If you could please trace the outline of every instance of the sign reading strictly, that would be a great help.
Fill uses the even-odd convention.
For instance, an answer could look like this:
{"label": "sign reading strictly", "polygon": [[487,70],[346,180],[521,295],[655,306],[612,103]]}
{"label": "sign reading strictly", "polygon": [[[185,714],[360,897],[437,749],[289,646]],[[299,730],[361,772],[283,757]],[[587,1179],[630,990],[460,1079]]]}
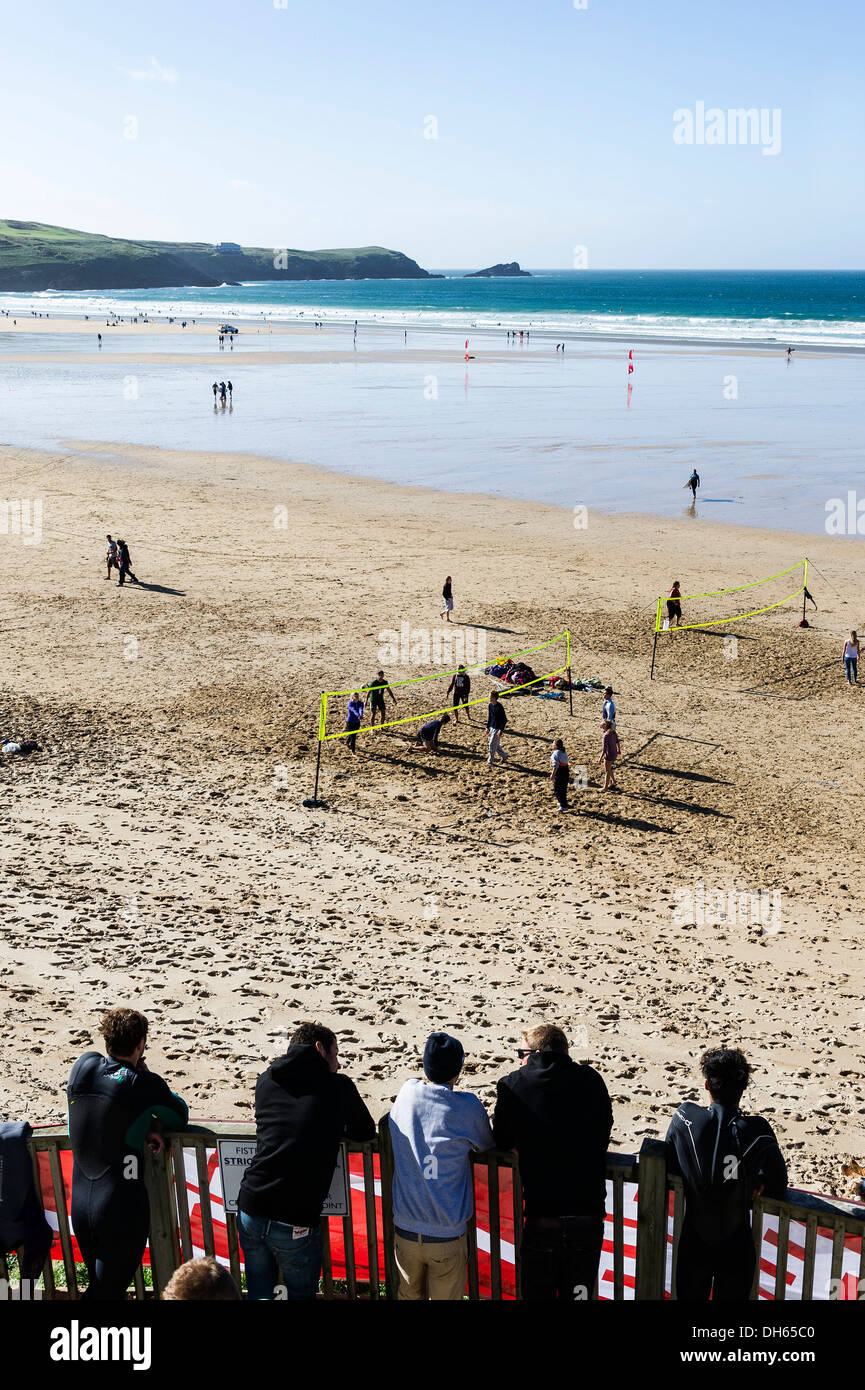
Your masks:
{"label": "sign reading strictly", "polygon": [[[225,1214],[237,1214],[237,1200],[244,1171],[251,1163],[256,1151],[256,1140],[252,1138],[248,1140],[217,1140],[217,1146]],[[346,1216],[349,1212],[349,1192],[348,1175],[344,1149],[341,1144],[331,1185],[322,1210],[322,1217]]]}

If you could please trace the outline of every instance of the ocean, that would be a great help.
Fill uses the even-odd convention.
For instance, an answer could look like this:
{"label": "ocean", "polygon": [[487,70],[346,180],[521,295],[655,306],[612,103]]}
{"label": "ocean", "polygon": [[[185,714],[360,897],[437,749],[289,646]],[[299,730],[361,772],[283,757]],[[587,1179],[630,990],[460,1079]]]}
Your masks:
{"label": "ocean", "polygon": [[99,316],[140,312],[153,318],[162,316],[287,321],[317,318],[339,323],[354,321],[404,327],[512,329],[595,338],[865,348],[865,273],[861,271],[611,271],[587,270],[532,271],[530,278],[465,279],[465,271],[445,270],[443,279],[255,283],[204,289],[119,290],[102,293],[58,291],[0,295],[0,307],[16,313],[39,312]]}

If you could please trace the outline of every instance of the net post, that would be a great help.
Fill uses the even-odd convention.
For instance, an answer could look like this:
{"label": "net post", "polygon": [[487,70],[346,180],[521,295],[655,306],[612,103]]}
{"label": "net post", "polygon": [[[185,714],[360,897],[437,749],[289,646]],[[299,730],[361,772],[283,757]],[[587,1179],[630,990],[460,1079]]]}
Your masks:
{"label": "net post", "polygon": [[807,586],[808,568],[808,559],[807,555],[804,559],[803,593],[802,616],[803,623],[806,618]]}
{"label": "net post", "polygon": [[571,633],[570,629],[565,629],[567,651],[566,653],[569,690],[569,715],[573,718],[573,688],[571,662],[571,653],[570,649],[571,645]]}
{"label": "net post", "polygon": [[327,693],[323,692],[320,699],[319,722],[315,779],[314,791],[312,799],[305,799],[303,805],[308,808],[324,807],[327,803],[319,801],[318,795],[322,744],[326,725],[326,715]]}
{"label": "net post", "polygon": [[654,636],[652,658],[650,676],[650,680],[653,680],[657,642],[661,618],[661,607],[662,599],[659,595],[657,603],[655,631]]}
{"label": "net post", "polygon": [[320,771],[321,749],[322,746],[320,738],[317,747],[317,759],[316,766],[315,783],[313,796],[313,800],[317,802],[318,798],[319,776]]}

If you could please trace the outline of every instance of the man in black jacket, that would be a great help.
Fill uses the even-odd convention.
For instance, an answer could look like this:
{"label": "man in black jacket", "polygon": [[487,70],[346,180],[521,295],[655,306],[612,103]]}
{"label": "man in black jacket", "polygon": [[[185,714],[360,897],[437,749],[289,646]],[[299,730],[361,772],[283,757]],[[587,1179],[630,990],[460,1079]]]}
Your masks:
{"label": "man in black jacket", "polygon": [[493,1128],[496,1147],[517,1150],[525,1204],[525,1218],[521,1250],[522,1264],[522,1299],[536,1301],[591,1299],[597,1277],[602,1247],[606,1196],[606,1154],[612,1127],[612,1109],[605,1082],[592,1067],[570,1060],[566,1035],[554,1025],[541,1025],[524,1033],[526,1046],[517,1050],[522,1067],[498,1082]]}
{"label": "man in black jacket", "polygon": [[783,1198],[787,1187],[787,1169],[772,1128],[762,1116],[744,1116],[738,1107],[752,1070],[740,1050],[708,1050],[699,1062],[712,1103],[707,1109],[686,1100],[673,1117],[666,1138],[669,1169],[683,1177],[686,1205],[677,1258],[676,1295],[679,1301],[708,1301],[711,1292],[713,1300],[748,1300],[757,1258],[750,1225],[751,1202],[757,1194]]}
{"label": "man in black jacket", "polygon": [[287,1051],[258,1078],[255,1100],[257,1152],[243,1177],[238,1198],[238,1235],[245,1261],[249,1300],[275,1300],[281,1267],[284,1281],[281,1296],[291,1301],[315,1299],[321,1268],[320,1215],[332,1181],[341,1139],[364,1141],[375,1137],[375,1123],[352,1081],[339,1075],[338,1042],[332,1031],[316,1023],[302,1023],[291,1037]]}

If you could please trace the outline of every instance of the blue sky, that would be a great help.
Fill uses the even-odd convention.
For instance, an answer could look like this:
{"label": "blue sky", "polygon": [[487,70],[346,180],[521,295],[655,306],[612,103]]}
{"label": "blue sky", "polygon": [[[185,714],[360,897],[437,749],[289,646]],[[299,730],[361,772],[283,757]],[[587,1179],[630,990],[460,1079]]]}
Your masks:
{"label": "blue sky", "polygon": [[[383,2],[236,0],[150,0],[142,6],[91,0],[14,7],[6,0],[0,51],[0,214],[121,235],[311,248],[380,243],[406,252],[428,268],[479,266],[516,258],[526,267],[569,267],[576,247],[585,246],[588,267],[849,268],[863,264],[865,97],[862,70],[865,7],[855,0],[828,0],[823,5],[777,0],[640,4],[635,0],[590,0],[582,11],[570,0],[441,0],[435,5]],[[758,145],[675,144],[673,112],[704,107],[781,109],[781,151],[765,156]]]}

